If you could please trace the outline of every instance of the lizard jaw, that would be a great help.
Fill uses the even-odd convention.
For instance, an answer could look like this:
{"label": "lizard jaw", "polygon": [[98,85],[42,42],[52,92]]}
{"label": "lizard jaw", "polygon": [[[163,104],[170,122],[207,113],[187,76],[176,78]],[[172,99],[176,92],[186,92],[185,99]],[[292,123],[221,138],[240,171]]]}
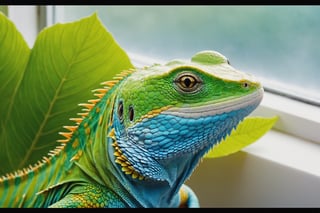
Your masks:
{"label": "lizard jaw", "polygon": [[133,166],[126,156],[124,155],[119,146],[117,142],[116,137],[115,129],[114,128],[109,132],[108,137],[112,139],[112,146],[114,151],[113,154],[115,158],[115,163],[119,164],[121,167],[122,172],[123,172],[127,175],[131,175],[133,179],[139,178],[137,179],[141,180],[145,179],[145,177],[135,170]]}
{"label": "lizard jaw", "polygon": [[155,182],[162,181],[168,181],[169,185],[173,183],[169,179],[168,175],[164,168],[152,157],[149,154],[147,150],[140,146],[136,146],[135,142],[129,139],[124,142],[117,134],[113,128],[108,136],[113,140],[111,144],[113,149],[114,162],[119,165],[122,172],[126,175],[131,175],[132,179],[144,180],[157,181]]}

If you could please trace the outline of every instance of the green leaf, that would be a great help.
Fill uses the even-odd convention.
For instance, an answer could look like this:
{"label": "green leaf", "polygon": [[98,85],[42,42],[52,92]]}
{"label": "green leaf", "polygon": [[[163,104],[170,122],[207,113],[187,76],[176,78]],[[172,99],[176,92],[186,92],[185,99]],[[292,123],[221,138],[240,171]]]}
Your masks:
{"label": "green leaf", "polygon": [[20,85],[24,73],[22,72],[25,68],[29,59],[30,50],[26,42],[21,35],[17,30],[15,26],[12,22],[8,20],[6,16],[0,13],[0,24],[1,28],[0,35],[0,61],[3,63],[0,63],[0,70],[1,76],[0,93],[2,98],[0,106],[0,116],[1,132],[3,131],[3,127],[5,126],[9,116],[12,109],[13,103],[12,101],[16,95],[18,89]]}
{"label": "green leaf", "polygon": [[255,142],[267,132],[271,129],[278,119],[279,117],[275,116],[270,118],[262,117],[248,117],[243,120],[237,127],[237,128],[233,130],[229,136],[211,149],[204,157],[207,158],[216,158],[226,156],[234,153],[239,151],[245,147]]}
{"label": "green leaf", "polygon": [[[24,76],[24,71],[29,60],[30,50],[26,42],[16,27],[4,14],[0,12],[0,82],[0,92],[1,96],[0,113],[0,143],[1,147],[0,152],[0,160],[1,164],[0,171],[1,173],[7,165],[7,162],[11,162],[11,158],[16,158],[15,151],[16,146],[13,141],[9,141],[10,136],[7,130],[7,126],[11,124],[12,113],[16,97],[21,85],[22,80]],[[14,153],[9,157],[10,152]]]}
{"label": "green leaf", "polygon": [[[95,98],[90,90],[101,88],[100,83],[110,79],[122,70],[133,67],[127,55],[117,43],[95,14],[77,21],[64,24],[57,24],[43,30],[38,36],[31,53],[27,69],[19,68],[23,78],[18,86],[16,96],[9,99],[13,107],[0,136],[0,144],[6,148],[0,150],[1,162],[9,162],[0,168],[0,174],[16,169],[22,168],[30,164],[35,163],[57,145],[56,140],[63,138],[57,133],[64,130],[62,126],[75,124],[68,119],[76,116],[80,110],[78,104]],[[1,53],[11,50],[15,52],[21,48],[22,44],[10,45],[9,41],[5,41],[5,49],[1,48]],[[19,64],[21,59],[16,53],[13,57]],[[7,58],[0,58],[0,64],[6,63]],[[5,80],[1,78],[1,86]]]}

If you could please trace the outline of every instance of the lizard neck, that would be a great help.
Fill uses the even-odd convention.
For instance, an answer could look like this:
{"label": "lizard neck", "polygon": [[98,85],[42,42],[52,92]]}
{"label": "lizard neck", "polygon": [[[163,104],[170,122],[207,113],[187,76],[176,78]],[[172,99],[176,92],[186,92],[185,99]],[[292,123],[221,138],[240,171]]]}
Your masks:
{"label": "lizard neck", "polygon": [[[129,206],[142,207],[178,207],[180,202],[179,197],[179,190],[184,182],[186,174],[181,174],[175,177],[171,178],[176,180],[170,184],[166,181],[158,181],[147,179],[139,179],[139,177],[135,177],[129,172],[126,173],[122,167],[116,162],[118,157],[114,155],[114,139],[110,138],[108,144],[108,154],[111,167],[112,175],[118,180],[114,182],[112,187],[122,194],[122,198],[126,201]],[[177,161],[181,161],[178,158]],[[178,171],[174,171],[175,174]]]}
{"label": "lizard neck", "polygon": [[[114,145],[116,141],[116,135],[115,131],[116,125],[112,116],[112,111],[116,97],[111,96],[100,102],[91,110],[96,110],[95,108],[99,108],[99,118],[93,119],[86,123],[86,118],[81,124],[77,130],[80,131],[80,135],[88,135],[84,138],[78,137],[81,145],[83,142],[84,150],[82,156],[74,163],[89,177],[95,179],[95,181],[104,186],[117,192],[128,206],[135,207],[178,207],[180,202],[178,193],[180,188],[184,181],[186,174],[180,174],[180,177],[175,176],[170,178],[175,181],[169,184],[168,182],[164,181],[139,180],[139,178],[133,177],[131,173],[127,174],[123,171],[121,166],[117,162],[117,157],[115,154],[116,149]],[[110,103],[105,107],[101,106],[107,101]],[[177,159],[177,162],[183,162],[183,159]],[[171,173],[176,175],[176,170]],[[89,132],[91,134],[84,134]]]}

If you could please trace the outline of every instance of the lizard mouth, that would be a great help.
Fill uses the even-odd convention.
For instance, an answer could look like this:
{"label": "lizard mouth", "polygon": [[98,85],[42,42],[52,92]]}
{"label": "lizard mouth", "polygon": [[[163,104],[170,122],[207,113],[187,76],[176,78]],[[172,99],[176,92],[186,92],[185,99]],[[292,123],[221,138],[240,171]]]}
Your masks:
{"label": "lizard mouth", "polygon": [[186,118],[193,118],[207,116],[211,116],[235,110],[246,107],[250,105],[256,105],[261,102],[263,95],[263,88],[261,87],[255,92],[251,94],[234,99],[226,103],[226,102],[217,103],[213,104],[209,104],[202,106],[194,107],[190,107],[182,108],[184,107],[177,108],[173,107],[167,110],[162,112],[162,114],[166,114],[173,115]]}
{"label": "lizard mouth", "polygon": [[121,166],[121,170],[127,175],[132,175],[130,176],[134,179],[139,178],[137,179],[141,180],[145,179],[145,177],[135,170],[133,166],[127,158],[122,152],[118,145],[117,141],[114,141],[112,144],[112,145],[114,148],[115,163],[119,164]]}

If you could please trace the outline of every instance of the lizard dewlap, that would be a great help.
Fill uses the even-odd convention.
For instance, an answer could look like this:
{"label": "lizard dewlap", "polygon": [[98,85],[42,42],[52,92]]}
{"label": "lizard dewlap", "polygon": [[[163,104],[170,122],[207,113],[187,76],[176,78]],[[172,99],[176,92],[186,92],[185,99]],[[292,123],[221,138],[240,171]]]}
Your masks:
{"label": "lizard dewlap", "polygon": [[223,139],[248,115],[258,106],[262,99],[263,91],[261,84],[251,75],[239,71],[232,67],[226,57],[215,51],[203,51],[194,55],[190,61],[174,60],[162,65],[158,64],[140,69],[126,70],[115,76],[113,80],[102,83],[102,88],[93,91],[98,98],[82,104],[83,108],[79,118],[73,118],[75,126],[65,126],[66,132],[59,132],[63,137],[56,147],[34,165],[5,175],[0,178],[0,207],[199,207],[199,202],[195,193],[185,183],[206,153]]}

